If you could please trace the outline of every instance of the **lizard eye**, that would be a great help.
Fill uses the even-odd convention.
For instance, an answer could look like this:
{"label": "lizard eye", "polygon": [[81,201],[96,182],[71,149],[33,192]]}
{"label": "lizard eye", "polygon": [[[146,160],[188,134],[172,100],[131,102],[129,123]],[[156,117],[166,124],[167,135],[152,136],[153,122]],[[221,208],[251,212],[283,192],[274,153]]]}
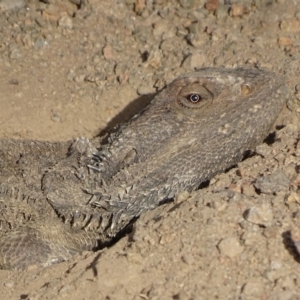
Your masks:
{"label": "lizard eye", "polygon": [[202,99],[202,97],[198,94],[191,94],[187,96],[187,100],[188,100],[192,103],[197,103],[201,101]]}
{"label": "lizard eye", "polygon": [[189,109],[194,110],[198,110],[198,109],[202,110],[213,101],[213,94],[203,85],[198,82],[193,82],[183,87],[178,94],[176,99],[179,106],[184,110]]}

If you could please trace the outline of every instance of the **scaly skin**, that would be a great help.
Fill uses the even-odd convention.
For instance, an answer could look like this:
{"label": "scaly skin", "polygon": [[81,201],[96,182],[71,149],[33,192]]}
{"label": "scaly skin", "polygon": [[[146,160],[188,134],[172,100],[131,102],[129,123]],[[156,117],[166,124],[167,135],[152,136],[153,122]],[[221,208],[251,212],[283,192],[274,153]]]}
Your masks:
{"label": "scaly skin", "polygon": [[[32,264],[47,265],[67,259],[76,252],[102,247],[128,226],[132,220],[147,210],[153,209],[163,202],[174,197],[178,192],[195,190],[202,182],[209,179],[240,161],[247,150],[252,150],[265,138],[287,99],[287,90],[283,79],[271,72],[252,69],[222,69],[206,68],[175,79],[167,88],[157,95],[148,107],[126,124],[122,124],[110,137],[107,144],[101,148],[96,140],[91,142],[85,139],[79,139],[73,143],[55,144],[44,142],[0,141],[1,159],[8,171],[0,170],[0,221],[2,225],[0,236],[0,266],[7,268],[22,268]],[[13,152],[16,157],[22,156],[22,166],[9,156],[8,152]],[[43,149],[47,150],[49,155],[44,158]],[[29,151],[25,145],[32,144]],[[18,196],[11,192],[19,190]]]}

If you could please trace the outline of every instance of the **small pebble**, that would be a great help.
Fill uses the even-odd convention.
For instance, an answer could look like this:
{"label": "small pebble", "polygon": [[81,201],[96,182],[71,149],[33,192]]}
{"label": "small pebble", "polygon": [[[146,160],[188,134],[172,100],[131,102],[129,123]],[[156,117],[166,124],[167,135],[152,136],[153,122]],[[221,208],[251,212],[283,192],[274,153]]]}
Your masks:
{"label": "small pebble", "polygon": [[26,4],[25,0],[1,0],[0,3],[0,12],[10,11],[14,11],[23,8]]}
{"label": "small pebble", "polygon": [[155,91],[155,89],[153,88],[150,87],[152,86],[142,84],[137,90],[137,93],[140,95],[149,95],[154,93]]}
{"label": "small pebble", "polygon": [[264,286],[262,281],[257,279],[252,279],[243,286],[242,290],[243,294],[244,294],[248,296],[256,297],[260,297],[263,295],[264,291]]}
{"label": "small pebble", "polygon": [[65,14],[58,20],[58,25],[62,27],[64,27],[68,29],[72,29],[73,27],[73,22],[72,18],[67,15],[67,13],[63,13]]}
{"label": "small pebble", "polygon": [[15,48],[10,52],[9,57],[12,59],[18,59],[22,57],[22,54],[19,48]]}
{"label": "small pebble", "polygon": [[192,69],[192,70],[198,68],[203,67],[205,64],[206,60],[206,56],[204,53],[200,52],[196,52],[191,55],[187,57],[184,63],[185,66]]}
{"label": "small pebble", "polygon": [[244,10],[243,6],[237,4],[233,4],[231,7],[230,12],[230,16],[234,17],[241,16],[244,14]]}
{"label": "small pebble", "polygon": [[178,0],[178,1],[183,8],[188,9],[192,8],[194,4],[194,0]]}
{"label": "small pebble", "polygon": [[244,248],[240,244],[237,238],[235,237],[227,237],[229,238],[225,238],[218,244],[218,248],[221,254],[221,255],[225,255],[231,258],[233,258],[238,255],[242,252]]}
{"label": "small pebble", "polygon": [[264,143],[262,144],[257,146],[255,150],[255,152],[265,158],[266,157],[271,153],[272,148],[266,144]]}
{"label": "small pebble", "polygon": [[250,208],[245,212],[244,216],[247,221],[254,224],[261,225],[266,227],[270,227],[272,225],[273,221],[273,213],[272,208],[270,204],[266,202],[259,205],[254,206]]}
{"label": "small pebble", "polygon": [[298,227],[296,227],[292,229],[290,233],[291,240],[299,255],[300,255],[300,228]]}
{"label": "small pebble", "polygon": [[282,37],[281,36],[278,40],[278,44],[281,46],[289,46],[293,45],[293,42],[291,38],[286,36]]}
{"label": "small pebble", "polygon": [[214,11],[218,8],[219,4],[219,0],[207,0],[205,4],[205,8],[210,11]]}
{"label": "small pebble", "polygon": [[275,194],[279,192],[280,191],[287,191],[289,187],[290,181],[286,175],[280,170],[276,170],[273,174],[266,176],[261,177],[257,179],[256,183],[254,184],[256,188],[260,190],[262,193],[269,194]]}
{"label": "small pebble", "polygon": [[283,291],[277,292],[273,294],[267,298],[265,299],[268,300],[295,300],[299,299],[296,295],[296,293],[289,290],[285,290],[287,291]]}
{"label": "small pebble", "polygon": [[282,31],[289,32],[299,32],[300,30],[300,22],[299,20],[295,20],[291,19],[289,20],[284,20],[280,22],[280,28]]}

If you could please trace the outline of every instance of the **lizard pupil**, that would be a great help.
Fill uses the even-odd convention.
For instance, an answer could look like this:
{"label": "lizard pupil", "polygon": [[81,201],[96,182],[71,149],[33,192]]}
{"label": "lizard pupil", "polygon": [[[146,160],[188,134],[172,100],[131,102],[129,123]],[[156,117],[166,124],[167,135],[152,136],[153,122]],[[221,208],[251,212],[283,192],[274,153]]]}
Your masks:
{"label": "lizard pupil", "polygon": [[191,94],[190,96],[189,94],[189,99],[192,103],[196,103],[200,101],[201,99],[200,95],[198,94]]}

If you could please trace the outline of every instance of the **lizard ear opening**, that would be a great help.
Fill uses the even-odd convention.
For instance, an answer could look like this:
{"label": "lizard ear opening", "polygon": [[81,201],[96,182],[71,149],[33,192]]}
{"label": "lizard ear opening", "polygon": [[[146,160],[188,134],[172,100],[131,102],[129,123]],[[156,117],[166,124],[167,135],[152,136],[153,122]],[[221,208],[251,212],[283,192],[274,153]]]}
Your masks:
{"label": "lizard ear opening", "polygon": [[241,87],[241,92],[243,96],[245,96],[249,95],[252,91],[252,89],[250,85],[248,84],[243,84]]}

